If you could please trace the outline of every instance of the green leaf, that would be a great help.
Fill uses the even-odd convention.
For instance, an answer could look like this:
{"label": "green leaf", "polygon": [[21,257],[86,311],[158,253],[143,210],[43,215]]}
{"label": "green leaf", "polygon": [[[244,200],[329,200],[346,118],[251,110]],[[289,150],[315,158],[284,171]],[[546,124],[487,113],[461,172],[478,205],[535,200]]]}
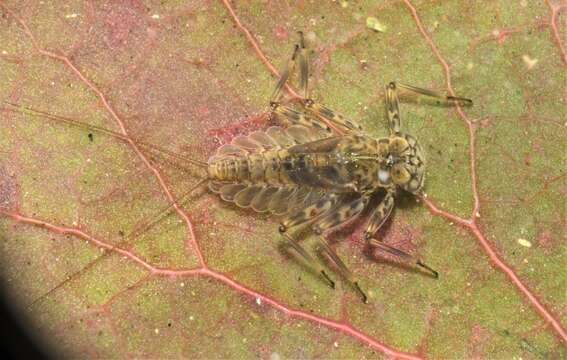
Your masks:
{"label": "green leaf", "polygon": [[[0,114],[0,203],[1,275],[23,316],[56,354],[79,357],[210,358],[361,358],[394,357],[462,358],[566,358],[567,251],[565,241],[565,29],[559,2],[503,1],[479,2],[306,2],[296,5],[265,1],[225,2],[71,2],[65,3],[8,1],[0,4],[0,99],[129,135],[131,142],[16,111],[4,102]],[[370,296],[367,306],[338,275],[335,291],[282,248],[276,219],[239,209],[202,190],[185,195],[206,174],[194,165],[181,167],[178,159],[168,161],[139,144],[152,143],[183,156],[205,161],[216,148],[236,135],[267,127],[268,100],[276,81],[276,73],[290,58],[298,31],[304,31],[310,52],[313,98],[359,122],[372,137],[387,135],[383,104],[385,84],[396,81],[474,99],[474,107],[458,109],[404,95],[401,106],[403,127],[421,141],[427,154],[426,198],[416,201],[411,196],[401,197],[392,219],[379,234],[386,243],[411,252],[440,272],[438,281],[369,249],[361,240],[362,221],[332,235],[336,249]],[[371,16],[389,26],[379,34],[366,26]],[[179,208],[166,212],[173,199],[184,198]],[[313,236],[304,245],[313,246]]]}

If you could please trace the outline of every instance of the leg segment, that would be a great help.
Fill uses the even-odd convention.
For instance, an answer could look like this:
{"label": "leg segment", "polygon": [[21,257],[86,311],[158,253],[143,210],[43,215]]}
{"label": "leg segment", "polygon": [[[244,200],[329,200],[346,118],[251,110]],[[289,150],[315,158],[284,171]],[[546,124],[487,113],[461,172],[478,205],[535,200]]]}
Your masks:
{"label": "leg segment", "polygon": [[324,233],[353,219],[361,213],[367,205],[369,200],[369,196],[363,196],[348,203],[345,203],[330,211],[325,215],[316,221],[313,227],[313,231],[319,236],[319,242],[321,249],[329,258],[339,271],[343,278],[347,280],[349,284],[357,290],[361,296],[364,303],[367,303],[367,297],[360,287],[358,281],[333,249],[332,249],[323,235]]}
{"label": "leg segment", "polygon": [[295,68],[297,60],[299,61],[300,71],[300,89],[303,93],[304,97],[308,97],[308,80],[309,74],[308,67],[307,54],[305,46],[304,37],[302,32],[298,32],[299,36],[299,43],[295,45],[294,51],[291,58],[283,71],[271,97],[270,104],[277,103],[281,97],[281,91],[289,79],[290,74],[292,74]]}
{"label": "leg segment", "polygon": [[386,109],[388,121],[389,131],[390,129],[390,135],[400,135],[401,123],[399,107],[399,101],[396,84],[392,81],[386,88]]}
{"label": "leg segment", "polygon": [[327,133],[331,134],[331,128],[327,124],[312,117],[304,113],[287,106],[277,104],[272,106],[272,112],[276,117],[279,120],[283,123],[289,125],[294,125],[296,124],[323,130]]}
{"label": "leg segment", "polygon": [[310,266],[323,276],[332,288],[335,288],[335,283],[327,274],[321,265],[299,244],[298,240],[288,234],[288,230],[293,229],[310,222],[320,216],[324,216],[328,212],[335,207],[340,198],[335,194],[329,194],[318,201],[296,212],[288,218],[283,220],[280,225],[279,231],[282,236],[298,253],[307,263]]}
{"label": "leg segment", "polygon": [[373,237],[374,235],[389,217],[392,211],[394,203],[394,191],[388,191],[385,197],[372,214],[364,234],[365,240],[371,245],[396,256],[402,258],[407,261],[412,262],[416,265],[428,271],[436,278],[438,278],[438,272],[434,270],[423,262],[418,258],[392,246],[388,245]]}
{"label": "leg segment", "polygon": [[290,73],[292,73],[295,68],[296,60],[297,55],[299,51],[299,45],[296,45],[293,53],[291,58],[286,66],[283,70],[270,99],[270,104],[272,107],[277,104],[281,97],[282,90],[286,83],[289,77]]}
{"label": "leg segment", "polygon": [[309,68],[307,58],[307,52],[305,48],[303,32],[299,32],[300,37],[299,48],[300,78],[299,76],[300,90],[303,94],[304,97],[301,102],[304,108],[313,116],[321,119],[325,122],[330,122],[338,127],[342,130],[360,131],[362,129],[360,125],[353,121],[345,118],[343,115],[339,114],[324,106],[315,102],[310,98],[308,85],[309,73]]}
{"label": "leg segment", "polygon": [[372,238],[368,239],[369,244],[396,256],[400,257],[409,262],[413,262],[417,266],[422,268],[431,273],[433,277],[437,278],[439,277],[438,272],[433,269],[424,263],[418,258],[401,250],[386,244],[379,240]]}
{"label": "leg segment", "polygon": [[400,133],[401,124],[399,106],[398,87],[418,94],[435,98],[440,99],[450,104],[456,104],[466,106],[472,106],[472,100],[466,98],[442,95],[434,91],[400,83],[391,82],[386,87],[386,108],[389,126],[391,134],[399,135]]}
{"label": "leg segment", "polygon": [[300,90],[303,94],[303,98],[309,98],[309,90],[308,86],[309,74],[309,68],[307,56],[307,52],[305,46],[304,37],[302,32],[299,32],[300,39],[299,46],[299,53],[300,75],[299,81],[300,83]]}
{"label": "leg segment", "polygon": [[[309,96],[308,79],[309,81],[309,68],[303,33],[299,31],[299,42],[295,47],[292,57],[284,69],[271,97],[270,102],[271,111],[295,123],[327,129],[333,125],[338,132],[347,131],[360,131],[362,127],[352,120],[347,119],[343,116],[320,104],[314,102]],[[300,102],[305,110],[305,113],[297,111],[288,107],[285,107],[280,104],[282,90],[289,79],[290,75],[294,70],[298,61],[300,70],[299,77],[300,92],[303,96]],[[302,115],[304,119],[294,121],[298,114]]]}
{"label": "leg segment", "polygon": [[384,198],[381,202],[376,208],[370,216],[364,235],[366,240],[370,239],[381,227],[386,221],[389,217],[392,211],[394,204],[394,199],[395,189],[390,189],[386,194]]}
{"label": "leg segment", "polygon": [[287,229],[282,230],[280,226],[280,233],[287,241],[289,245],[293,247],[304,260],[311,266],[317,270],[317,272],[321,274],[329,284],[330,287],[334,289],[335,287],[335,282],[327,275],[325,271],[320,264],[318,264],[316,260],[298,243],[297,239],[293,238],[293,237],[286,233]]}
{"label": "leg segment", "polygon": [[456,104],[464,106],[472,106],[474,102],[470,99],[461,97],[447,96],[434,91],[413,86],[401,83],[397,83],[397,86],[406,90],[419,94],[435,98],[440,99],[452,104]]}
{"label": "leg segment", "polygon": [[300,69],[300,87],[305,97],[308,93],[308,66],[304,41],[302,33],[300,31],[300,42],[295,47],[291,58],[286,66],[283,70],[270,99],[270,104],[271,112],[275,115],[277,119],[287,125],[294,124],[322,129],[330,133],[331,129],[328,125],[305,113],[283,105],[280,102],[282,95],[282,90],[291,75],[295,69],[297,61],[299,61]]}
{"label": "leg segment", "polygon": [[336,126],[339,130],[344,131],[361,131],[363,127],[353,120],[349,119],[325,106],[321,104],[315,102],[311,99],[302,99],[302,104],[306,111],[316,117],[322,120],[330,123]]}

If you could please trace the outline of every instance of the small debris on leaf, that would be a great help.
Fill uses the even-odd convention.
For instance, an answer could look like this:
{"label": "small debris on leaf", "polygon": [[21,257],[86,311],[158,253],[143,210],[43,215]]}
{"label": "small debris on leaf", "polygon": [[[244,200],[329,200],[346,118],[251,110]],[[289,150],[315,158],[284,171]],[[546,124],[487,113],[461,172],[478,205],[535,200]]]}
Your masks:
{"label": "small debris on leaf", "polygon": [[528,248],[532,247],[532,243],[531,242],[527,240],[522,238],[518,238],[517,241],[521,246],[528,247]]}
{"label": "small debris on leaf", "polygon": [[366,22],[366,26],[371,29],[377,32],[386,32],[387,28],[387,26],[374,17],[367,17]]}
{"label": "small debris on leaf", "polygon": [[533,59],[528,55],[526,54],[522,56],[522,59],[526,65],[528,69],[529,70],[530,70],[537,64],[538,60],[539,59]]}

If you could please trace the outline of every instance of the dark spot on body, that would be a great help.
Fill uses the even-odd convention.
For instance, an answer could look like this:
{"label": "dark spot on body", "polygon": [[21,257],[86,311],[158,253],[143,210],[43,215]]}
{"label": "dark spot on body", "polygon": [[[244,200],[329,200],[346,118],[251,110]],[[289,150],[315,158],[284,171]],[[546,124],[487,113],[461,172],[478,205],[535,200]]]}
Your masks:
{"label": "dark spot on body", "polygon": [[306,167],[305,155],[300,155],[297,160],[297,168],[301,170],[305,169]]}

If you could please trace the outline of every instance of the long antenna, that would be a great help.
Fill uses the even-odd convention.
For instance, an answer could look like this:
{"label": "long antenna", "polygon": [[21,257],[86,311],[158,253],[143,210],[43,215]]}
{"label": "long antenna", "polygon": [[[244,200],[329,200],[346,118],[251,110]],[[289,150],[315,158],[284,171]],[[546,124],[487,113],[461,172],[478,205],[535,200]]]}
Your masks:
{"label": "long antenna", "polygon": [[208,167],[207,163],[202,161],[185,157],[153,144],[144,142],[140,140],[108,129],[69,118],[58,116],[41,111],[22,106],[11,102],[5,101],[2,103],[13,108],[6,108],[6,110],[11,111],[18,112],[22,114],[27,114],[31,116],[44,117],[57,122],[63,123],[87,130],[104,134],[121,140],[127,143],[134,141],[136,145],[144,147],[167,154],[167,155],[200,167]]}
{"label": "long antenna", "polygon": [[151,217],[154,219],[148,223],[144,224],[143,227],[134,230],[130,233],[125,236],[120,243],[121,243],[127,239],[131,239],[139,236],[150,229],[169,215],[172,208],[179,206],[185,202],[187,197],[191,194],[198,188],[204,184],[209,180],[206,178],[202,178],[204,179],[199,180],[196,184],[185,193],[180,196],[177,200],[169,204],[165,208],[161,209],[158,213]]}

